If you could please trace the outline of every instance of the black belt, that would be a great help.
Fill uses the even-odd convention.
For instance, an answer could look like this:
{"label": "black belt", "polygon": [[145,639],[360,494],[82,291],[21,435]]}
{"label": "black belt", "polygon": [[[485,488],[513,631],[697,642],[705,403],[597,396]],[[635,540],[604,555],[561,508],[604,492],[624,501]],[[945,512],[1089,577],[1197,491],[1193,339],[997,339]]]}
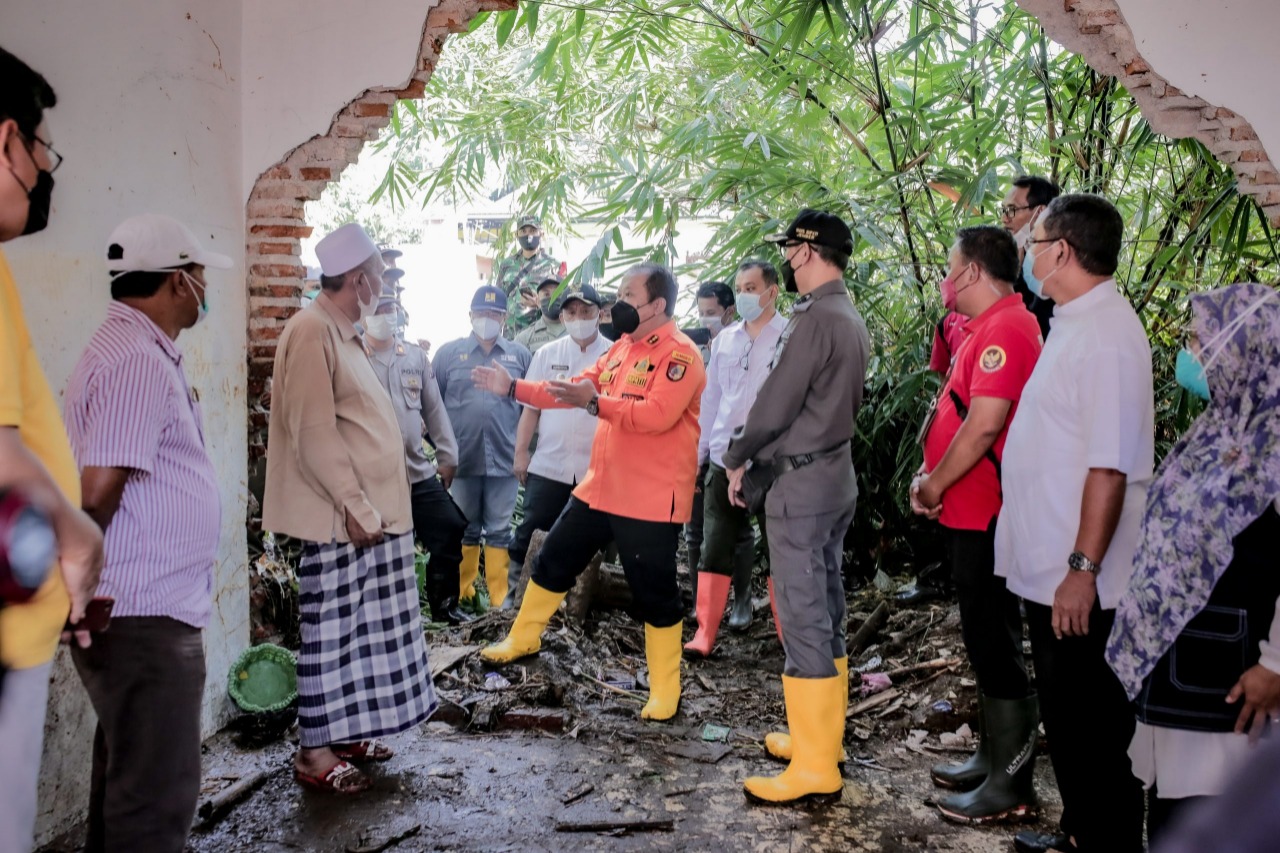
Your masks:
{"label": "black belt", "polygon": [[849,440],[844,440],[838,444],[825,450],[793,456],[780,457],[775,464],[778,475],[804,467],[819,459],[834,454],[849,445]]}

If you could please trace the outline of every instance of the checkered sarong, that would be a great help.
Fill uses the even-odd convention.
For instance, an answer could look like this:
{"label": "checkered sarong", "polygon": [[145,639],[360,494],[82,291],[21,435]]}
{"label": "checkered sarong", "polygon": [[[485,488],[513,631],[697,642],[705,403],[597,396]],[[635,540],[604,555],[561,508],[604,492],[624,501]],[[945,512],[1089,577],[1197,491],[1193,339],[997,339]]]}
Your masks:
{"label": "checkered sarong", "polygon": [[356,742],[403,731],[428,718],[437,705],[428,662],[414,569],[412,533],[388,537],[376,546],[360,549],[341,543],[305,543],[298,571],[302,645],[298,660],[299,722],[301,746],[311,748]]}

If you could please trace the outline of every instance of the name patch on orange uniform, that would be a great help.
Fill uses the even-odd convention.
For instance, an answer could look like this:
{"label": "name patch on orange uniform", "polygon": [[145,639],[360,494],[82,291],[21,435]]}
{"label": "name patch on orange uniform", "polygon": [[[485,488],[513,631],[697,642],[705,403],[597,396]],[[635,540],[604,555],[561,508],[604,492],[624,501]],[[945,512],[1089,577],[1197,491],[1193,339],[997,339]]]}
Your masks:
{"label": "name patch on orange uniform", "polygon": [[647,373],[641,373],[631,372],[626,378],[626,384],[639,387],[645,387],[647,383]]}
{"label": "name patch on orange uniform", "polygon": [[693,356],[679,351],[675,351],[671,353],[671,360],[687,365],[693,365]]}

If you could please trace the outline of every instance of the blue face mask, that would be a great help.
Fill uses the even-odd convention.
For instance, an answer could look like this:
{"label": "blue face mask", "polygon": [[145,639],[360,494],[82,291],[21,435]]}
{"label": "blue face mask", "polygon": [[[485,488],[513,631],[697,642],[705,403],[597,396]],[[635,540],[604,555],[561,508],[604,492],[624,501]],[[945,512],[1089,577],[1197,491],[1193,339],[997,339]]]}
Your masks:
{"label": "blue face mask", "polygon": [[1210,392],[1203,365],[1190,350],[1182,348],[1177,355],[1175,377],[1178,384],[1192,394],[1206,401],[1210,400]]}
{"label": "blue face mask", "polygon": [[1037,278],[1033,270],[1035,260],[1035,256],[1029,244],[1024,256],[1022,271],[1024,280],[1030,292],[1038,298],[1044,298],[1043,289],[1043,282]]}

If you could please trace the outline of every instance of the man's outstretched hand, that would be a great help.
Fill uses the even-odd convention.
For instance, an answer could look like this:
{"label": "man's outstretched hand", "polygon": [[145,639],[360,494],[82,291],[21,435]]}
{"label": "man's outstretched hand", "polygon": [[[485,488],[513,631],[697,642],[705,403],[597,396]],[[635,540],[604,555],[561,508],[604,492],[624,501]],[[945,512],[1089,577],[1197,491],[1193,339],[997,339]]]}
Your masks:
{"label": "man's outstretched hand", "polygon": [[508,371],[499,364],[496,364],[492,367],[477,367],[472,370],[471,377],[475,387],[489,392],[499,396],[507,396],[510,392],[513,380]]}

